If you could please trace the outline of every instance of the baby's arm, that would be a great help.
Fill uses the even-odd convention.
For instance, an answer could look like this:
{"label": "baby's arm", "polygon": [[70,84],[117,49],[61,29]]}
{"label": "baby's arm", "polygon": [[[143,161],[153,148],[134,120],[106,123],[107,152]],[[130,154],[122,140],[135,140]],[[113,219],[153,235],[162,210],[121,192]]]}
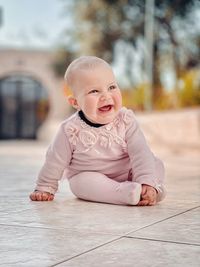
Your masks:
{"label": "baby's arm", "polygon": [[38,176],[37,183],[35,191],[30,194],[30,199],[34,201],[46,201],[53,200],[54,195],[58,188],[58,182],[61,178],[66,167],[68,166],[71,159],[72,150],[67,137],[64,131],[64,125],[62,124],[59,129],[52,143],[49,147],[46,155],[46,159],[44,164]]}
{"label": "baby's arm", "polygon": [[130,118],[130,122],[127,128],[126,134],[126,138],[128,149],[128,153],[130,158],[132,170],[132,178],[134,182],[139,182],[142,186],[142,192],[140,205],[154,205],[156,201],[160,201],[163,198],[162,193],[164,178],[164,168],[163,164],[160,159],[156,158],[153,153],[152,153],[138,124],[133,113],[131,111],[129,114]]}

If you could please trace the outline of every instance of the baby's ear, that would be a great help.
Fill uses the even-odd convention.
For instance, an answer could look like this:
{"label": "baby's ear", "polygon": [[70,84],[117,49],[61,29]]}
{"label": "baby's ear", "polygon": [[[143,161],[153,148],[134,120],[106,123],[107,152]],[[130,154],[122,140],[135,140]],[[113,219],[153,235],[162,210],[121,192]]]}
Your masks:
{"label": "baby's ear", "polygon": [[75,98],[71,95],[69,96],[68,97],[68,103],[76,109],[78,110],[79,108],[79,106],[77,102],[76,98]]}

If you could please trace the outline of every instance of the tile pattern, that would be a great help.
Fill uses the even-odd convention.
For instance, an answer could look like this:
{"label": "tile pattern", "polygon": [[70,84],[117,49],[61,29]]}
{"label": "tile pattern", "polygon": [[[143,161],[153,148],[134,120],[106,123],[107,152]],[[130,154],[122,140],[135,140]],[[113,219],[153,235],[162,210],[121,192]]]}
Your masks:
{"label": "tile pattern", "polygon": [[190,266],[200,266],[200,159],[200,153],[182,153],[176,154],[162,151],[160,155],[165,162],[167,173],[166,185],[168,190],[167,198],[161,203],[152,207],[133,207],[102,204],[83,201],[76,199],[70,191],[66,180],[60,183],[59,191],[53,202],[31,202],[27,196],[33,188],[35,179],[44,157],[46,144],[35,142],[19,142],[0,142],[0,149],[0,248],[0,266],[8,267],[13,266],[19,267],[24,266],[28,267],[35,266],[45,267],[56,266],[62,267],[67,266],[73,267],[90,266],[122,267],[131,266],[179,266],[183,267]]}

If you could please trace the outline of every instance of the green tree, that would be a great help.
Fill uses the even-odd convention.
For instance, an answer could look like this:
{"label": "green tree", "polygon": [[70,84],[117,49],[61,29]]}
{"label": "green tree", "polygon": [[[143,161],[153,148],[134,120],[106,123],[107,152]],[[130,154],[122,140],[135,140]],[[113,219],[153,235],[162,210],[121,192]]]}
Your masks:
{"label": "green tree", "polygon": [[[138,39],[144,40],[144,27],[145,1],[135,0],[98,0],[94,1],[88,0],[74,0],[71,9],[71,13],[74,14],[74,30],[71,37],[74,41],[74,43],[79,43],[79,48],[76,52],[76,54],[92,54],[103,58],[109,62],[114,61],[114,49],[116,44],[119,40],[123,40],[127,44],[136,47]],[[195,35],[192,41],[194,46],[195,44],[197,49],[191,50],[186,61],[182,62],[180,52],[183,44],[177,37],[177,33],[181,26],[177,26],[179,21],[179,23],[187,20],[187,16],[190,10],[195,6],[200,7],[197,0],[172,0],[165,0],[161,1],[155,0],[155,7],[154,60],[153,76],[154,90],[153,94],[154,104],[162,95],[162,88],[160,76],[161,55],[169,53],[169,49],[171,49],[173,54],[173,59],[177,78],[180,77],[182,69],[186,67],[188,60],[198,55],[198,46],[199,39]],[[126,73],[131,79],[130,62],[131,59],[128,55],[126,60],[127,64]]]}

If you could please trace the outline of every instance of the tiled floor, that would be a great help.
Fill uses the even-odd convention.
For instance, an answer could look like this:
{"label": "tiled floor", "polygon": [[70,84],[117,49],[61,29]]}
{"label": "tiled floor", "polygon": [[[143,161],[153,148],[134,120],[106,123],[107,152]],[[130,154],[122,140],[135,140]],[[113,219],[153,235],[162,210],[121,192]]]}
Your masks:
{"label": "tiled floor", "polygon": [[60,185],[59,191],[53,202],[30,202],[28,195],[34,186],[35,178],[43,161],[46,145],[41,142],[0,142],[0,241],[0,266],[30,267],[34,266],[45,267],[56,266],[63,267],[67,266],[74,267],[90,266],[95,267],[120,267],[133,266],[137,267],[172,266],[191,267],[200,266],[200,152],[194,151],[179,151],[175,154],[166,150],[156,151],[164,161],[167,169],[167,182],[168,194],[166,200],[154,207],[133,207],[102,204],[87,202],[76,199],[70,191],[65,180]]}

